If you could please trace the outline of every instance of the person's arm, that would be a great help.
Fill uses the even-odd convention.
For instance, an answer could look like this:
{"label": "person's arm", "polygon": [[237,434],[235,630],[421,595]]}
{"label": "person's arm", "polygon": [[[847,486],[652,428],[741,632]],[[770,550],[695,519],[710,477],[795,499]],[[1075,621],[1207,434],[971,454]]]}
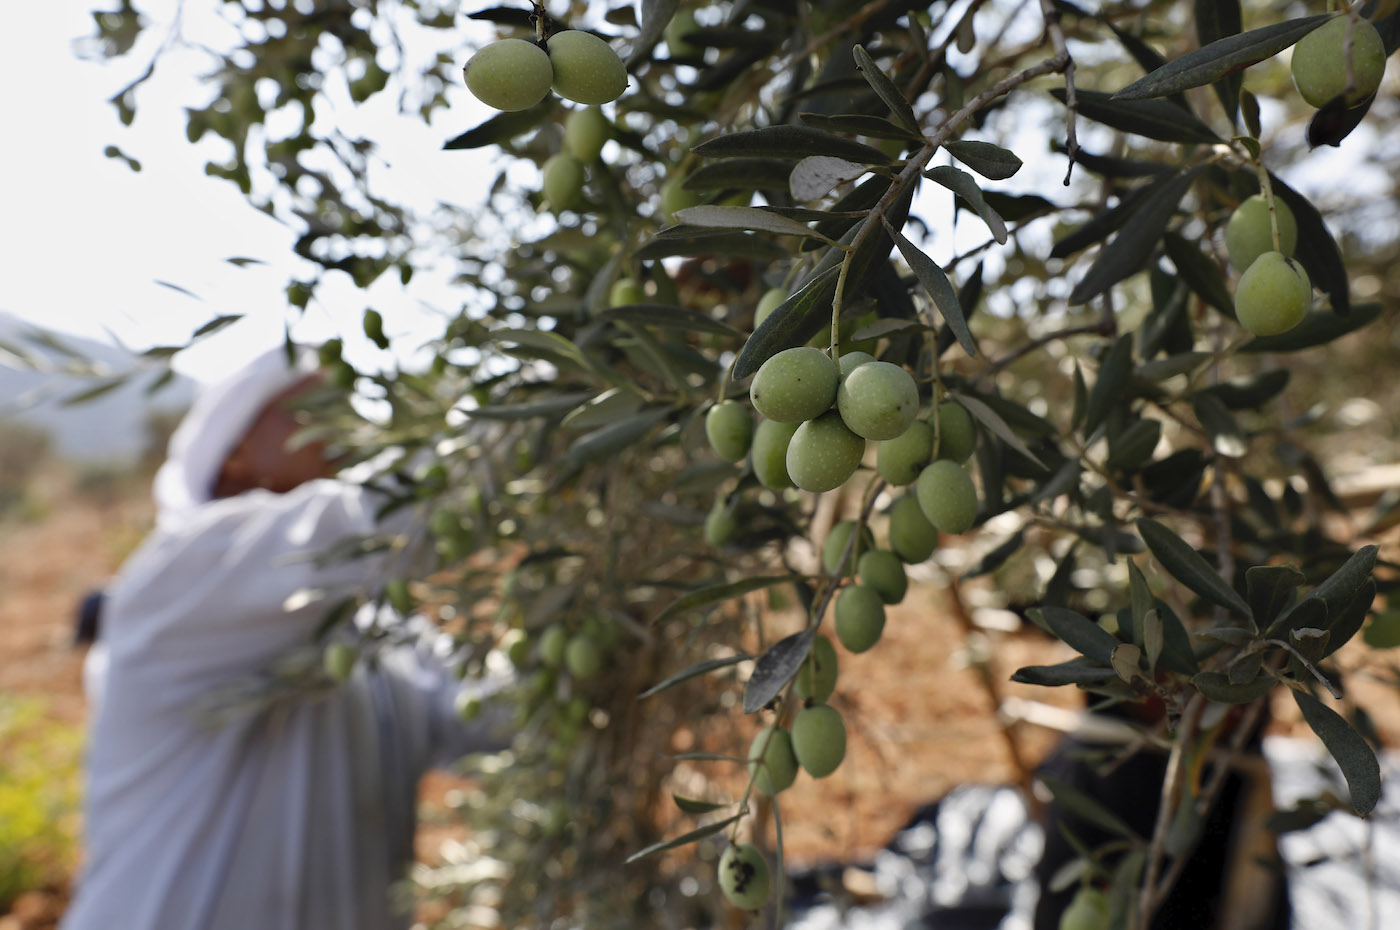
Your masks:
{"label": "person's arm", "polygon": [[174,531],[158,531],[129,562],[110,589],[103,631],[116,661],[164,677],[170,700],[179,701],[254,674],[290,651],[310,645],[329,608],[347,596],[371,596],[402,553],[391,548],[352,558],[326,555],[337,546],[382,532],[411,531],[418,517],[405,507],[386,527],[376,518],[385,498],[359,485],[330,479],[309,482],[285,494],[252,492],[206,505],[200,514]]}

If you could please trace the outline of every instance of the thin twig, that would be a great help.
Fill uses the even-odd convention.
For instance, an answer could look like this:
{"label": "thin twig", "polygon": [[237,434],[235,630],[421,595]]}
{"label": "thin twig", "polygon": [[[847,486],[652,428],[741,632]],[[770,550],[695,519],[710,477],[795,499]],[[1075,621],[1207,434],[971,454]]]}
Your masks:
{"label": "thin twig", "polygon": [[1344,696],[1320,671],[1293,646],[1285,641],[1277,639],[1266,639],[1262,642],[1281,647],[1295,657],[1329,692],[1334,699],[1341,700]]}
{"label": "thin twig", "polygon": [[[1228,753],[1214,764],[1210,779],[1195,802],[1199,817],[1203,820],[1207,817],[1214,804],[1228,774],[1238,768],[1231,760],[1239,756],[1245,742],[1257,726],[1261,716],[1268,705],[1268,698],[1259,698],[1249,705],[1232,735]],[[1182,851],[1174,859],[1170,867],[1155,888],[1145,885],[1144,892],[1150,891],[1151,896],[1144,904],[1143,926],[1147,926],[1153,913],[1160,906],[1175,884],[1185,866],[1191,859],[1189,851]]]}
{"label": "thin twig", "polygon": [[1162,784],[1156,821],[1147,855],[1143,880],[1140,891],[1137,916],[1131,925],[1135,928],[1147,928],[1156,902],[1154,893],[1161,870],[1167,838],[1174,810],[1174,804],[1186,758],[1186,747],[1196,728],[1207,701],[1198,692],[1189,701],[1181,717],[1169,756]]}
{"label": "thin twig", "polygon": [[1067,113],[1066,148],[1068,159],[1067,171],[1063,181],[1064,186],[1069,186],[1075,161],[1079,151],[1076,128],[1077,118],[1077,98],[1074,80],[1075,74],[1075,64],[1068,51],[1061,21],[1060,11],[1053,6],[1052,0],[1040,0],[1040,6],[1043,14],[1046,30],[1049,36],[1057,59],[1063,59],[1064,64],[1062,70],[1065,78],[1066,90],[1065,104]]}
{"label": "thin twig", "polygon": [[996,360],[989,363],[982,376],[994,375],[1008,365],[1024,356],[1041,348],[1050,343],[1075,336],[1089,334],[1112,335],[1105,331],[1104,322],[1101,320],[1095,323],[1078,325],[1057,330],[1037,338]]}
{"label": "thin twig", "polygon": [[920,151],[908,161],[889,188],[871,210],[852,239],[843,259],[839,285],[833,299],[833,318],[839,317],[847,268],[862,244],[885,220],[885,213],[904,192],[943,144],[970,118],[993,101],[1036,78],[1063,70],[1068,59],[1057,55],[1007,77],[980,93],[945,121],[934,135],[928,137]]}

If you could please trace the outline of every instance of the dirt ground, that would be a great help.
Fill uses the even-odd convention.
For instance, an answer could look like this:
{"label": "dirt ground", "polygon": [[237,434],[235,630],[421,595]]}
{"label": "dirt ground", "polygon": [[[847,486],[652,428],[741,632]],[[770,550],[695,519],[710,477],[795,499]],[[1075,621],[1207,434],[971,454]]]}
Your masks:
{"label": "dirt ground", "polygon": [[[970,660],[962,612],[937,585],[915,584],[903,604],[891,609],[880,648],[856,657],[842,651],[841,690],[834,702],[846,719],[850,740],[846,761],[834,776],[819,781],[804,777],[784,796],[785,846],[790,862],[857,857],[883,846],[916,809],[960,783],[1014,783],[1019,777],[987,683],[991,681],[1001,699],[1016,697],[1063,707],[1077,707],[1080,699],[1072,689],[1039,689],[1009,683],[1014,668],[1069,658],[1069,649],[1032,632],[974,627],[973,642],[985,642],[993,659],[984,676]],[[108,578],[148,529],[152,518],[146,483],[132,479],[71,494],[71,476],[55,474],[41,484],[38,519],[0,521],[0,693],[44,695],[54,720],[79,725],[85,712],[81,689],[81,652],[71,646],[74,609],[84,594]],[[55,925],[66,891],[57,888],[23,896],[8,915],[0,915],[0,930],[44,930]],[[1400,695],[1394,687],[1357,676],[1355,692],[1376,717],[1382,736],[1392,745],[1400,744]],[[1012,734],[1023,765],[1032,767],[1054,744],[1057,732],[1023,723]],[[422,800],[437,809],[460,783],[447,775],[434,775],[424,781]],[[419,832],[419,857],[432,862],[442,841],[454,837],[453,829],[437,826]],[[1291,730],[1292,703],[1284,695],[1276,728]],[[1369,662],[1363,649],[1343,664]]]}

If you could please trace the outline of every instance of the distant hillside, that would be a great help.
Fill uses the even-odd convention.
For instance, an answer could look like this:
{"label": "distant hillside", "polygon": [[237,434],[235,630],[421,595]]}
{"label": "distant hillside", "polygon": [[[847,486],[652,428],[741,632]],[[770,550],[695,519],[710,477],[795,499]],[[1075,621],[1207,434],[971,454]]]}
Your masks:
{"label": "distant hillside", "polygon": [[[152,411],[178,411],[187,408],[193,396],[193,381],[178,375],[157,390],[150,391],[161,370],[142,370],[144,360],[112,345],[64,334],[54,336],[58,346],[44,346],[44,333],[28,323],[0,311],[0,420],[13,419],[49,432],[56,452],[68,459],[81,462],[126,462],[141,454],[147,442],[146,422]],[[116,376],[135,371],[137,375],[87,402],[71,403],[73,398],[111,382]],[[15,350],[42,361],[45,371],[24,370],[9,354]],[[74,373],[71,369],[92,363],[100,375]]]}

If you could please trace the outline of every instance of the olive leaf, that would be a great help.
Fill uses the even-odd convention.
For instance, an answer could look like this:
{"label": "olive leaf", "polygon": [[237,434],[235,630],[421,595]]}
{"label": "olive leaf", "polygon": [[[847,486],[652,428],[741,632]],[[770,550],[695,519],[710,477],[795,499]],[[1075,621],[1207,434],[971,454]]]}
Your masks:
{"label": "olive leaf", "polygon": [[966,352],[974,358],[980,356],[980,351],[967,323],[956,291],[941,268],[893,226],[886,221],[885,226],[904,259],[933,300],[944,320],[951,329]]}
{"label": "olive leaf", "polygon": [[956,140],[944,143],[943,147],[957,160],[966,165],[978,174],[991,180],[1004,180],[1015,175],[1023,163],[1013,152],[991,143],[972,140]]}
{"label": "olive leaf", "polygon": [[[1197,117],[1174,103],[1160,99],[1116,100],[1109,94],[1077,88],[1076,95],[1079,115],[1121,131],[1161,141],[1188,144],[1214,144],[1224,141]],[[1051,94],[1063,103],[1066,97],[1063,88],[1052,90]]]}
{"label": "olive leaf", "polygon": [[751,190],[783,189],[787,184],[794,163],[789,159],[754,157],[744,157],[717,160],[704,164],[687,176],[680,187],[687,190],[700,192],[736,188]]}
{"label": "olive leaf", "polygon": [[1075,611],[1056,607],[1042,607],[1035,610],[1053,635],[1088,658],[1105,665],[1111,664],[1113,650],[1120,644],[1119,640],[1096,623]]}
{"label": "olive leaf", "polygon": [[659,624],[673,617],[688,611],[710,606],[750,592],[798,580],[801,576],[789,575],[777,576],[754,576],[734,582],[725,582],[700,588],[689,592],[672,602],[658,614],[653,623]]}
{"label": "olive leaf", "polygon": [[1169,231],[1162,237],[1165,251],[1181,278],[1193,292],[1208,304],[1230,317],[1234,317],[1233,300],[1220,267],[1216,262],[1207,257],[1197,244],[1188,241],[1177,232]]}
{"label": "olive leaf", "polygon": [[1274,353],[1299,351],[1326,344],[1362,328],[1376,320],[1380,314],[1381,308],[1379,304],[1366,304],[1353,307],[1348,315],[1344,316],[1330,311],[1311,311],[1304,316],[1301,322],[1289,331],[1277,335],[1256,337],[1245,343],[1239,350],[1243,353]]}
{"label": "olive leaf", "polygon": [[778,260],[786,257],[791,253],[768,237],[748,233],[685,225],[677,225],[661,231],[634,252],[633,257],[642,261],[675,256],[737,255],[762,260]]}
{"label": "olive leaf", "polygon": [[1191,680],[1196,689],[1209,700],[1219,703],[1231,704],[1248,703],[1263,697],[1278,683],[1271,675],[1262,675],[1246,683],[1235,683],[1224,673],[1206,671],[1194,675]]}
{"label": "olive leaf", "polygon": [[745,689],[743,705],[745,713],[756,713],[768,704],[796,674],[807,655],[816,636],[816,627],[810,627],[800,632],[791,635],[777,642],[759,658]]}
{"label": "olive leaf", "polygon": [[955,400],[985,427],[1014,450],[1036,464],[1048,470],[1047,466],[1037,457],[1013,431],[1001,414],[985,401],[965,393],[949,391],[949,397]]}
{"label": "olive leaf", "polygon": [[831,115],[816,113],[804,112],[798,114],[798,119],[804,124],[820,130],[909,142],[921,141],[921,136],[916,132],[912,132],[885,118],[866,114],[839,114]]}
{"label": "olive leaf", "polygon": [[1042,772],[1036,776],[1068,813],[1127,839],[1138,845],[1143,841],[1134,830],[1117,815],[1107,809],[1090,795],[1064,781]]}
{"label": "olive leaf", "polygon": [[1306,580],[1302,572],[1290,565],[1265,565],[1250,567],[1245,573],[1247,597],[1252,609],[1254,622],[1260,625],[1271,624],[1295,595],[1297,587]]}
{"label": "olive leaf", "polygon": [[1292,693],[1305,720],[1337,762],[1347,782],[1351,796],[1353,810],[1359,815],[1364,816],[1373,810],[1381,797],[1381,787],[1379,763],[1370,745],[1345,719],[1307,692],[1293,688]]}
{"label": "olive leaf", "polygon": [[854,180],[867,172],[866,166],[831,156],[815,155],[801,160],[791,171],[787,184],[794,201],[808,201],[823,197],[838,185]]}
{"label": "olive leaf", "polygon": [[1174,214],[1180,201],[1203,167],[1198,166],[1155,183],[1150,192],[1143,196],[1114,238],[1105,245],[1093,264],[1074,288],[1069,298],[1070,303],[1083,303],[1102,293],[1118,282],[1140,270],[1155,250],[1168,223]]}
{"label": "olive leaf", "polygon": [[740,819],[744,815],[740,813],[727,818],[701,827],[675,838],[653,844],[631,854],[624,860],[624,864],[630,864],[658,853],[677,848],[693,843],[722,831]]}
{"label": "olive leaf", "polygon": [[443,150],[462,150],[504,144],[514,137],[531,131],[545,121],[555,106],[547,97],[544,102],[524,110],[504,112],[491,118],[444,143]]}
{"label": "olive leaf", "polygon": [[635,40],[628,58],[628,65],[636,64],[645,58],[661,38],[667,26],[680,6],[680,0],[641,0],[641,29]]}
{"label": "olive leaf", "polygon": [[802,344],[816,331],[806,323],[811,315],[829,322],[831,314],[830,305],[839,273],[839,267],[831,267],[820,272],[770,314],[746,342],[734,364],[732,379],[741,381],[753,375],[768,357],[783,349]]}
{"label": "olive leaf", "polygon": [[700,332],[731,336],[742,335],[739,331],[707,314],[690,308],[656,304],[632,304],[602,309],[594,317],[601,320],[615,320],[631,324],[692,332]]}
{"label": "olive leaf", "polygon": [[1011,680],[1021,683],[1050,687],[1069,685],[1098,685],[1112,680],[1118,676],[1112,668],[1082,657],[1078,657],[1063,663],[1049,666],[1028,666],[1020,668],[1011,676]]}
{"label": "olive leaf", "polygon": [[636,444],[658,424],[672,414],[672,408],[663,406],[642,411],[597,429],[584,435],[571,445],[563,458],[563,463],[566,467],[583,465],[609,457]]}
{"label": "olive leaf", "polygon": [[766,231],[773,234],[816,238],[830,245],[837,245],[836,241],[799,221],[763,209],[740,206],[703,205],[681,209],[675,213],[676,219],[685,224],[693,226]]}
{"label": "olive leaf", "polygon": [[678,809],[685,813],[695,815],[709,813],[722,808],[730,806],[731,802],[714,802],[691,798],[672,793],[672,798]]}
{"label": "olive leaf", "polygon": [[1154,520],[1144,517],[1136,521],[1137,528],[1144,541],[1157,559],[1170,574],[1192,591],[1202,597],[1247,618],[1252,617],[1250,606],[1233,588],[1229,586],[1199,553],[1166,527]]}
{"label": "olive leaf", "polygon": [[1086,437],[1092,436],[1103,422],[1112,407],[1124,399],[1124,392],[1132,371],[1132,334],[1124,334],[1116,339],[1105,355],[1100,365],[1097,379],[1089,394],[1086,405],[1083,432]]}
{"label": "olive leaf", "polygon": [[[1239,0],[1194,0],[1194,15],[1198,41],[1203,48],[1221,39],[1239,34],[1243,27],[1242,11]],[[1213,82],[1213,87],[1229,120],[1234,123],[1238,114],[1243,77],[1241,73],[1236,72],[1222,76]]]}
{"label": "olive leaf", "polygon": [[1116,101],[1136,101],[1164,96],[1211,83],[1273,56],[1288,47],[1332,17],[1332,13],[1292,20],[1221,38],[1162,66],[1114,94],[1112,99]]}
{"label": "olive leaf", "polygon": [[858,44],[851,49],[857,67],[875,92],[890,109],[896,122],[913,133],[918,133],[920,128],[912,107],[901,92],[877,65],[866,50]]}
{"label": "olive leaf", "polygon": [[753,658],[745,652],[732,656],[704,661],[691,666],[669,677],[647,689],[638,695],[638,699],[643,699],[664,691],[676,685],[716,670],[734,665]]}
{"label": "olive leaf", "polygon": [[779,157],[802,158],[815,154],[828,155],[864,164],[881,165],[890,163],[890,157],[877,149],[844,137],[805,126],[781,125],[734,133],[716,138],[695,146],[691,152],[702,158],[755,157]]}
{"label": "olive leaf", "polygon": [[923,171],[923,176],[951,190],[986,223],[997,243],[1005,244],[1008,234],[1004,220],[985,201],[979,187],[970,174],[952,166],[937,166]]}

